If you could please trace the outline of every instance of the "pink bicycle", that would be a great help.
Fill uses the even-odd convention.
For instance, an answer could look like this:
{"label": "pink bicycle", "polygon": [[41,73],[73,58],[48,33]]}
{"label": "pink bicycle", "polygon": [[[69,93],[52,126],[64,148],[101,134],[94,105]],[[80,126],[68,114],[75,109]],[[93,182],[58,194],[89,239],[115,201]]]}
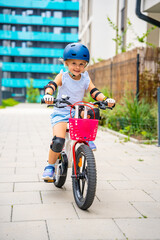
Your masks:
{"label": "pink bicycle", "polygon": [[[93,103],[83,102],[78,102],[72,105],[69,101],[69,97],[66,96],[61,99],[55,99],[54,104],[49,106],[55,106],[61,108],[68,106],[70,106],[72,112],[72,109],[75,109],[75,117],[69,119],[69,126],[66,131],[65,145],[57,160],[55,168],[55,174],[53,180],[55,187],[61,188],[65,183],[67,177],[67,173],[68,167],[72,167],[72,186],[74,198],[77,205],[80,209],[85,210],[89,208],[93,203],[96,191],[97,176],[96,169],[96,165],[95,158],[93,152],[89,146],[87,141],[94,141],[96,137],[98,126],[98,119],[95,119],[95,115],[94,111],[93,106],[97,106],[99,108],[104,110],[108,108],[105,102],[99,101]],[[92,109],[94,117],[94,119],[88,119],[87,116],[88,109]],[[83,119],[79,117],[81,111],[84,111],[84,117]]]}

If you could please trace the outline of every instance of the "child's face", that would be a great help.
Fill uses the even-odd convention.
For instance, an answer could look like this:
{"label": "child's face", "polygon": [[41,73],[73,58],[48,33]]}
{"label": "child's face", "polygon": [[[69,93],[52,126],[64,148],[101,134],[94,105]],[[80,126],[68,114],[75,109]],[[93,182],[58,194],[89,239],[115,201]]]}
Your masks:
{"label": "child's face", "polygon": [[78,76],[83,72],[84,72],[84,68],[86,67],[87,63],[87,62],[83,60],[74,59],[70,59],[66,61],[66,65],[67,65],[69,70],[73,75]]}

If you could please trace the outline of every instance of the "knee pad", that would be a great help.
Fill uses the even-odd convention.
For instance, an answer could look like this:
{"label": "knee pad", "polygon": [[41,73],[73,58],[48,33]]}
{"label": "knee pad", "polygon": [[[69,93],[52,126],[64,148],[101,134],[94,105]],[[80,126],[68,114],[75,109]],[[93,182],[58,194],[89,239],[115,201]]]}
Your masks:
{"label": "knee pad", "polygon": [[[87,115],[91,116],[90,117],[90,119],[94,119],[94,114],[95,112],[95,119],[100,119],[100,113],[98,108],[93,108],[93,110],[92,109],[88,110]],[[94,110],[94,112],[92,111]]]}
{"label": "knee pad", "polygon": [[50,146],[50,149],[55,152],[60,153],[62,150],[64,145],[65,139],[63,138],[54,136],[52,140],[52,142]]}

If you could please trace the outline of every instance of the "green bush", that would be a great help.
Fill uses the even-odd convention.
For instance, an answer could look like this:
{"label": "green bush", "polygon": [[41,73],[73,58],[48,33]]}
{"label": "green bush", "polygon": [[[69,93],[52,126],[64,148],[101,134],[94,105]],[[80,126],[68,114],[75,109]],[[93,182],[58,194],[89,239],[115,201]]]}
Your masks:
{"label": "green bush", "polygon": [[40,96],[39,89],[36,88],[36,90],[33,86],[33,79],[31,79],[30,82],[30,86],[27,86],[27,101],[30,103],[37,103],[38,102],[39,94]]}
{"label": "green bush", "polygon": [[[157,139],[157,105],[155,104],[149,105],[151,104],[146,103],[144,99],[140,101],[139,101],[131,96],[128,96],[124,98],[120,104],[117,103],[115,107],[112,111],[108,110],[104,111],[101,110],[101,119],[99,122],[100,125],[111,129],[127,135],[127,136],[131,136],[140,139],[149,139],[147,140]],[[102,91],[106,97],[107,96],[112,97],[107,90],[106,88],[104,93],[102,88],[101,92]],[[86,96],[85,101],[90,101],[91,97],[88,98],[88,100]]]}
{"label": "green bush", "polygon": [[7,99],[2,100],[2,106],[0,106],[0,108],[4,108],[10,106],[8,107],[13,106],[14,106],[18,104],[19,104],[19,102],[11,98]]}
{"label": "green bush", "polygon": [[[108,127],[121,133],[141,139],[147,139],[151,140],[157,138],[157,120],[156,113],[155,115],[156,110],[153,110],[153,106],[147,103],[143,100],[141,101],[137,101],[137,99],[129,99],[125,98],[123,104],[121,105],[117,104],[114,110],[110,113],[106,113],[106,120],[107,118],[106,124]],[[155,109],[158,107],[154,106]]]}

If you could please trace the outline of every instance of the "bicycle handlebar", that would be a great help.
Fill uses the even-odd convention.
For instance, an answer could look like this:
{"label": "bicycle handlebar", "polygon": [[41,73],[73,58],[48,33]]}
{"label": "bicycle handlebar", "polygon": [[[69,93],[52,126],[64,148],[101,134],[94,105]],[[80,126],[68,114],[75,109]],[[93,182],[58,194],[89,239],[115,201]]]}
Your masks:
{"label": "bicycle handlebar", "polygon": [[[53,107],[54,106],[58,108],[63,108],[68,106],[72,106],[73,104],[68,101],[69,97],[63,98],[63,97],[60,99],[54,99],[54,100],[53,104],[48,104],[47,108],[48,107],[52,107],[51,106]],[[105,110],[106,108],[112,110],[113,110],[113,109],[115,105],[112,107],[108,107],[108,103],[106,102],[101,101],[97,101],[91,104],[96,105],[100,108],[100,109]],[[45,104],[45,101],[42,97],[41,102],[41,104]],[[63,103],[67,105],[61,105],[59,104],[64,104]],[[72,107],[75,108],[75,106]]]}

